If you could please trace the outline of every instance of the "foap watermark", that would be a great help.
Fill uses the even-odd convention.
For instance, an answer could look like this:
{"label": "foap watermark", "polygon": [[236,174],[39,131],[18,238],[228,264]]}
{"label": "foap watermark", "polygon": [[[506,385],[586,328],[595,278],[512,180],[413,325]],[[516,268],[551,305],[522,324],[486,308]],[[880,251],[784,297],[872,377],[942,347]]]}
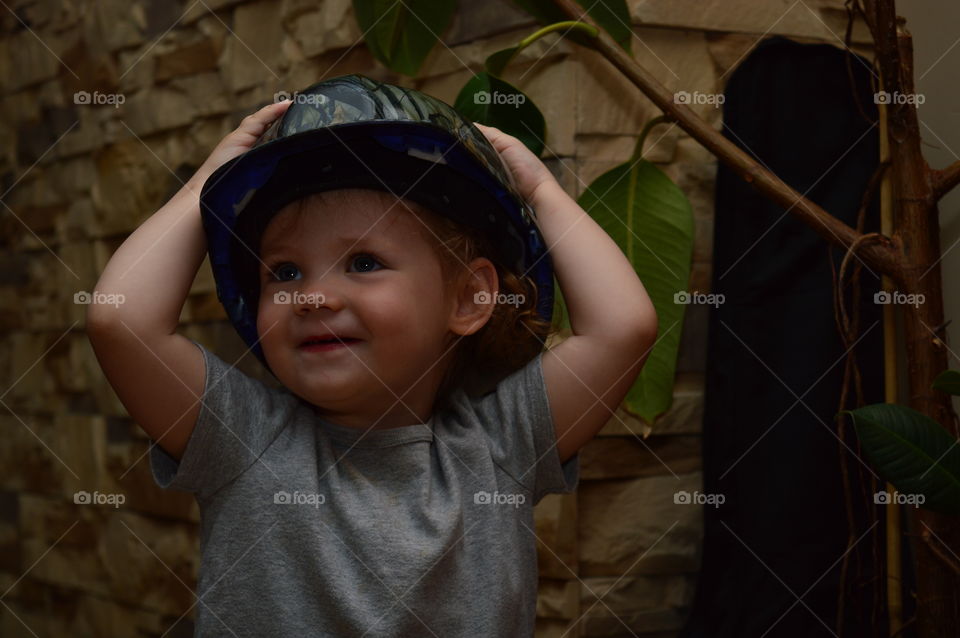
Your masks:
{"label": "foap watermark", "polygon": [[907,494],[901,493],[895,490],[892,494],[885,491],[879,491],[874,494],[874,503],[880,505],[910,505],[918,508],[925,503],[925,494]]}
{"label": "foap watermark", "polygon": [[497,91],[490,92],[486,91],[479,91],[474,93],[474,103],[482,105],[511,105],[516,108],[525,103],[526,99],[525,95],[521,93],[504,93]]}
{"label": "foap watermark", "polygon": [[325,296],[321,293],[305,293],[298,291],[279,291],[274,294],[274,304],[290,304],[303,305],[308,304],[318,308],[321,305],[325,303]]}
{"label": "foap watermark", "polygon": [[895,305],[910,305],[917,307],[925,302],[925,297],[922,293],[908,294],[897,291],[880,291],[875,293],[874,298],[874,303],[880,305],[894,304]]}
{"label": "foap watermark", "polygon": [[125,495],[122,493],[102,493],[95,491],[92,493],[82,490],[74,493],[73,500],[75,504],[84,505],[109,505],[118,508],[125,503]]}
{"label": "foap watermark", "polygon": [[288,100],[296,104],[308,104],[316,106],[327,103],[330,99],[323,94],[303,93],[290,93],[286,91],[279,91],[274,94],[274,103],[279,103],[283,101]]}
{"label": "foap watermark", "polygon": [[702,93],[698,91],[690,92],[684,91],[680,91],[674,94],[674,103],[678,104],[693,105],[702,105],[704,104],[711,105],[717,108],[725,102],[725,95],[721,93]]}
{"label": "foap watermark", "polygon": [[99,305],[112,305],[117,307],[125,302],[125,296],[121,293],[103,293],[95,290],[91,292],[85,291],[79,291],[74,294],[74,303],[78,305],[88,305],[92,304]]}
{"label": "foap watermark", "polygon": [[685,491],[679,491],[674,494],[674,503],[686,505],[692,504],[697,505],[708,505],[717,508],[725,502],[725,495],[721,494],[709,494],[696,491],[692,493]]}
{"label": "foap watermark", "polygon": [[291,493],[284,491],[279,491],[274,494],[273,500],[274,504],[291,505],[309,505],[317,508],[325,502],[325,495],[317,493],[302,493],[298,491]]}
{"label": "foap watermark", "polygon": [[121,93],[102,93],[98,91],[90,92],[81,90],[74,93],[73,101],[77,105],[111,105],[117,108],[125,102],[125,95]]}
{"label": "foap watermark", "polygon": [[485,304],[496,303],[506,305],[510,305],[518,307],[525,303],[525,296],[521,293],[512,293],[506,294],[498,291],[495,296],[486,291],[479,291],[474,294],[474,304]]}
{"label": "foap watermark", "polygon": [[474,503],[480,505],[511,505],[517,508],[525,502],[526,498],[524,494],[520,493],[502,493],[495,491],[492,493],[484,491],[479,491],[474,494]]}
{"label": "foap watermark", "polygon": [[709,305],[717,307],[725,302],[725,296],[721,293],[701,293],[697,291],[690,292],[686,291],[679,291],[674,294],[674,303],[677,305]]}
{"label": "foap watermark", "polygon": [[874,94],[874,103],[880,105],[897,105],[908,104],[916,106],[921,105],[925,102],[925,94],[904,94],[906,93],[880,91]]}

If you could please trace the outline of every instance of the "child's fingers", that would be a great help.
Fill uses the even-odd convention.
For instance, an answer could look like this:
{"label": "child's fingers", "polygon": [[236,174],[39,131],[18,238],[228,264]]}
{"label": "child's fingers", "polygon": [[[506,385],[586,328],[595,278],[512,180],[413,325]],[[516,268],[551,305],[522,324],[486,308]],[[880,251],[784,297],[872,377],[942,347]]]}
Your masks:
{"label": "child's fingers", "polygon": [[517,139],[493,127],[484,127],[481,131],[496,150],[501,153],[508,149],[512,146],[521,143]]}
{"label": "child's fingers", "polygon": [[269,104],[244,118],[235,130],[223,138],[204,163],[198,173],[210,174],[224,163],[247,151],[263,133],[270,124],[285,113],[292,101],[286,100],[281,102]]}
{"label": "child's fingers", "polygon": [[498,128],[488,126],[475,122],[474,124],[480,129],[482,133],[489,138],[496,137],[503,134]]}
{"label": "child's fingers", "polygon": [[258,137],[263,133],[270,124],[283,114],[292,103],[289,99],[283,101],[266,105],[257,111],[245,117],[241,122],[237,130]]}
{"label": "child's fingers", "polygon": [[503,145],[502,141],[506,136],[503,132],[496,128],[483,125],[475,122],[474,124],[478,127],[491,144],[498,150],[503,150],[499,147]]}

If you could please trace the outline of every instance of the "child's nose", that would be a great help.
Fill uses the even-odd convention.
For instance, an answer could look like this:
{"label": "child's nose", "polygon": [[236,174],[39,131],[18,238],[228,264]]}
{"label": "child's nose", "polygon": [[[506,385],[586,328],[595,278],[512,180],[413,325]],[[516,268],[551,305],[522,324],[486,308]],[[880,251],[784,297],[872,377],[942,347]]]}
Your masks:
{"label": "child's nose", "polygon": [[334,310],[342,309],[344,305],[344,295],[339,284],[333,281],[334,277],[325,277],[321,279],[304,280],[304,285],[293,294],[292,302],[296,313],[302,315],[310,311],[324,307]]}

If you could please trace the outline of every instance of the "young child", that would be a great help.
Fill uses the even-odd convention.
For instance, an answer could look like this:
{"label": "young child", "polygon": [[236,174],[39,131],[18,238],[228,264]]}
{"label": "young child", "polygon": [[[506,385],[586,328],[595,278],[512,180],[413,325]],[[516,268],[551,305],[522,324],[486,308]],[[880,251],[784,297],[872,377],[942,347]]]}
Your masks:
{"label": "young child", "polygon": [[[610,418],[637,376],[657,335],[657,318],[649,297],[630,264],[608,235],[565,193],[543,163],[513,136],[477,125],[510,172],[513,188],[533,210],[566,303],[573,335],[547,351],[541,345],[549,325],[538,315],[529,278],[504,265],[503,248],[455,219],[457,206],[424,206],[413,194],[352,185],[345,178],[321,191],[304,193],[291,185],[251,232],[245,274],[237,277],[246,305],[225,305],[239,331],[243,312],[255,319],[256,335],[240,332],[284,388],[277,391],[244,374],[200,344],[177,334],[179,314],[214,232],[200,202],[240,161],[257,153],[270,126],[295,105],[285,100],[254,112],[224,138],[189,182],[121,245],[108,263],[95,290],[125,295],[125,305],[89,307],[86,329],[102,369],[121,401],[151,439],[151,466],[157,485],[194,492],[201,512],[201,554],[196,631],[197,636],[532,636],[538,583],[533,506],[547,493],[571,492],[578,482],[579,450]],[[221,283],[241,269],[241,255],[228,268],[216,260],[221,301],[230,296]],[[466,392],[471,382],[480,389],[496,370],[501,379],[484,393]],[[498,302],[507,290],[514,304]]]}

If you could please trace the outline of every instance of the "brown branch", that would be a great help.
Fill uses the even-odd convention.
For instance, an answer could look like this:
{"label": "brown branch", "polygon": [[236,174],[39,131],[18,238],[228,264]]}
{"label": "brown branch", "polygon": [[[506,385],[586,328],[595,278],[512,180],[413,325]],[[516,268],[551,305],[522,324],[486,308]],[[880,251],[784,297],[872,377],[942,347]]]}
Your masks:
{"label": "brown branch", "polygon": [[[579,20],[598,28],[599,36],[594,40],[596,49],[631,81],[670,119],[674,121],[694,139],[763,194],[795,215],[826,241],[848,249],[862,235],[804,197],[718,132],[686,105],[675,103],[672,94],[629,55],[572,0],[554,0],[570,19]],[[899,280],[902,269],[902,256],[889,238],[884,237],[881,241],[864,246],[859,253],[869,267]]]}
{"label": "brown branch", "polygon": [[935,170],[931,172],[933,195],[936,201],[938,201],[960,183],[960,161],[957,161],[946,168],[941,170]]}

